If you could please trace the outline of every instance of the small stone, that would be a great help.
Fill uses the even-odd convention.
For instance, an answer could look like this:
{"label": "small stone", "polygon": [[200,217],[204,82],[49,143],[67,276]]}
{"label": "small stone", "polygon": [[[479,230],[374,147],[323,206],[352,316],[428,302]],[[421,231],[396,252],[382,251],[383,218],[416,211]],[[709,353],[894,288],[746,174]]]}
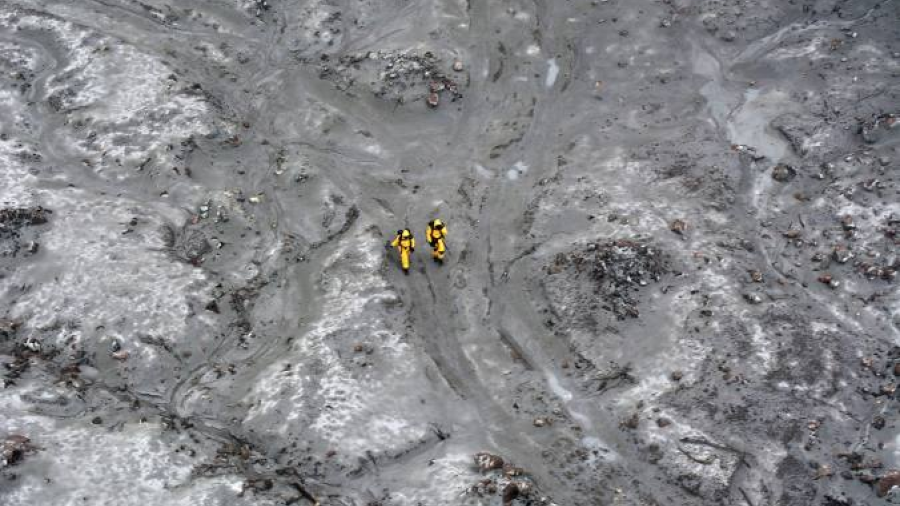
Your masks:
{"label": "small stone", "polygon": [[510,482],[503,488],[502,495],[502,500],[503,504],[512,504],[513,501],[520,496],[521,492],[519,489],[518,482]]}
{"label": "small stone", "polygon": [[872,427],[876,429],[876,430],[880,430],[884,428],[886,425],[886,419],[882,416],[878,415],[873,418],[872,423]]}
{"label": "small stone", "polygon": [[679,370],[672,372],[670,376],[673,381],[679,381],[683,379],[683,372]]}
{"label": "small stone", "polygon": [[128,359],[130,355],[128,351],[126,350],[119,350],[112,353],[111,356],[115,359],[120,361],[124,361]]}
{"label": "small stone", "polygon": [[795,239],[799,238],[802,234],[801,230],[797,229],[791,229],[783,233],[783,236],[790,239]]}
{"label": "small stone", "polygon": [[851,251],[844,247],[840,246],[834,248],[832,256],[834,260],[840,264],[844,264],[848,262],[854,258],[855,254]]}
{"label": "small stone", "polygon": [[428,96],[426,100],[427,105],[432,108],[436,108],[439,104],[439,96],[437,93],[433,92],[428,95]]}
{"label": "small stone", "polygon": [[364,345],[360,343],[356,343],[353,348],[353,351],[357,353],[360,353],[364,351],[365,349]]}
{"label": "small stone", "polygon": [[862,357],[861,362],[862,366],[867,369],[871,369],[874,363],[874,359],[871,357]]}
{"label": "small stone", "polygon": [[671,19],[667,18],[663,18],[660,22],[660,26],[664,28],[666,28],[671,27],[672,23]]}
{"label": "small stone", "polygon": [[663,428],[670,426],[672,423],[670,420],[666,418],[661,417],[656,420],[656,422],[658,427]]}
{"label": "small stone", "polygon": [[894,365],[893,370],[893,374],[896,376],[900,376],[900,362],[896,362]]}
{"label": "small stone", "polygon": [[743,294],[743,298],[750,304],[759,304],[763,301],[760,295],[756,293],[749,292]]}
{"label": "small stone", "polygon": [[880,390],[882,394],[887,395],[893,395],[895,392],[897,387],[896,384],[887,384],[882,386]]}
{"label": "small stone", "polygon": [[91,423],[95,425],[99,425],[103,423],[102,418],[99,416],[97,416],[92,419]]}
{"label": "small stone", "polygon": [[40,353],[42,347],[40,342],[36,338],[32,337],[28,337],[24,343],[24,347],[34,353]]}
{"label": "small stone", "polygon": [[545,427],[551,425],[552,422],[549,418],[545,417],[538,417],[533,420],[533,425],[536,427]]}
{"label": "small stone", "polygon": [[669,223],[669,227],[671,231],[677,234],[682,235],[686,229],[686,222],[680,219],[676,219]]}
{"label": "small stone", "polygon": [[760,283],[763,282],[763,275],[761,271],[755,270],[751,270],[750,273],[751,280],[756,283]]}
{"label": "small stone", "polygon": [[817,420],[812,420],[808,422],[807,426],[808,430],[812,431],[816,431],[817,430],[821,427],[821,422]]}
{"label": "small stone", "polygon": [[878,160],[880,165],[885,166],[889,165],[891,163],[891,159],[889,157],[885,156],[881,156]]}
{"label": "small stone", "polygon": [[772,170],[772,178],[779,182],[788,182],[793,179],[796,175],[796,170],[792,166],[785,164],[777,164]]}
{"label": "small stone", "polygon": [[841,223],[842,227],[845,231],[849,231],[857,229],[856,224],[855,226],[852,215],[846,215],[841,218]]}
{"label": "small stone", "polygon": [[826,464],[821,464],[817,469],[815,474],[814,479],[818,480],[819,479],[833,476],[834,472],[830,466]]}
{"label": "small stone", "polygon": [[640,421],[639,415],[636,411],[631,416],[625,419],[620,422],[620,428],[633,430],[638,428]]}
{"label": "small stone", "polygon": [[248,198],[248,201],[253,204],[258,204],[262,202],[264,195],[261,193],[252,196]]}
{"label": "small stone", "polygon": [[479,452],[474,455],[474,460],[476,464],[483,473],[491,470],[503,468],[504,460],[499,456],[485,452]]}
{"label": "small stone", "polygon": [[830,284],[833,280],[833,278],[831,274],[824,274],[820,276],[819,275],[818,280],[819,282],[825,284]]}
{"label": "small stone", "polygon": [[454,61],[454,62],[452,67],[454,71],[459,72],[461,72],[464,68],[462,61],[458,60]]}
{"label": "small stone", "polygon": [[39,248],[39,243],[35,242],[36,241],[32,241],[28,243],[27,248],[27,252],[30,254],[34,254],[38,252]]}
{"label": "small stone", "polygon": [[525,474],[525,470],[523,468],[514,466],[507,463],[503,467],[503,472],[505,477],[511,478],[523,475]]}

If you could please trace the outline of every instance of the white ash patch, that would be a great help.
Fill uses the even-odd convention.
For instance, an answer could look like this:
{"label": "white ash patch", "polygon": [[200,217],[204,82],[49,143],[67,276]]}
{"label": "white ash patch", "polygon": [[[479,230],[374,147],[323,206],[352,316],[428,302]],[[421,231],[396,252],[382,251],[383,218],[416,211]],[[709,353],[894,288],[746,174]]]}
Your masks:
{"label": "white ash patch", "polygon": [[[35,204],[36,200],[34,187],[37,179],[26,164],[22,162],[22,154],[33,152],[26,144],[10,140],[6,141],[0,140],[0,164],[3,168],[0,172],[0,207],[27,207]],[[4,99],[4,92],[0,90],[0,102]]]}
{"label": "white ash patch", "polygon": [[[396,300],[397,295],[378,270],[382,261],[380,240],[370,233],[340,242],[326,262],[320,283],[322,314],[315,324],[294,340],[289,355],[268,367],[255,382],[256,386],[244,401],[252,406],[244,423],[264,427],[268,432],[306,434],[342,455],[358,455],[365,451],[380,452],[401,449],[426,437],[430,429],[410,412],[407,402],[416,402],[396,393],[421,389],[427,383],[421,366],[422,360],[391,326],[386,314],[375,312],[383,303]],[[376,369],[355,367],[343,356],[352,351],[339,346],[343,338],[357,336],[374,348],[381,363]],[[297,375],[283,374],[288,362],[300,371]],[[305,371],[314,367],[320,377],[309,376]],[[276,421],[271,421],[274,413],[280,414]]]}
{"label": "white ash patch", "polygon": [[[227,499],[230,504],[269,504],[252,498],[243,499],[236,497],[234,491],[239,489],[244,478],[234,475],[225,475],[212,478],[190,479],[193,466],[214,455],[203,455],[202,447],[194,445],[186,435],[177,436],[163,435],[161,425],[154,423],[139,424],[129,423],[115,431],[93,426],[58,422],[49,417],[32,415],[13,406],[14,411],[3,410],[11,416],[10,423],[0,422],[0,431],[25,435],[40,449],[27,457],[18,467],[22,471],[15,487],[8,489],[4,496],[5,506],[25,506],[37,504],[51,504],[63,506],[89,504],[164,504],[185,506]],[[184,444],[200,452],[193,457],[178,448]]]}
{"label": "white ash patch", "polygon": [[48,15],[14,15],[7,12],[5,19],[17,30],[39,30],[51,34],[64,56],[65,66],[58,69],[47,81],[45,99],[58,112],[67,116],[67,127],[57,133],[70,137],[86,157],[100,157],[99,172],[110,169],[118,180],[132,177],[136,166],[151,157],[157,165],[168,167],[176,165],[177,148],[184,139],[196,135],[209,135],[217,131],[216,121],[204,96],[188,89],[181,83],[171,78],[173,70],[157,58],[121,41]]}
{"label": "white ash patch", "polygon": [[[175,262],[167,252],[161,229],[163,225],[184,219],[180,212],[160,206],[151,207],[129,200],[102,200],[77,188],[43,196],[44,205],[53,210],[49,230],[42,235],[42,247],[46,260],[40,267],[31,266],[18,270],[13,277],[15,282],[33,288],[17,300],[12,311],[13,317],[23,319],[26,327],[34,329],[51,328],[77,321],[81,329],[104,328],[106,332],[126,336],[145,332],[176,341],[188,340],[187,319],[190,313],[187,297],[205,297],[210,287],[202,271],[182,263]],[[139,217],[140,231],[127,235],[121,234],[133,217]],[[130,317],[123,316],[123,308],[128,308]],[[80,338],[81,331],[71,334]],[[141,346],[136,340],[129,344]]]}

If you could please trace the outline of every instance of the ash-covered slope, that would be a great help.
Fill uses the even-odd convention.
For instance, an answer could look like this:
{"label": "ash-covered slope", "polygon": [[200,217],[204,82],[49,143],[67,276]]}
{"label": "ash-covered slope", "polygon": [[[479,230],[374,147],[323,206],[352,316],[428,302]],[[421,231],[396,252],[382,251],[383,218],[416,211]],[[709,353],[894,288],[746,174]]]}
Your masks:
{"label": "ash-covered slope", "polygon": [[[900,367],[900,293],[897,288],[900,215],[900,5],[895,1],[522,1],[0,0],[0,502],[5,505],[145,504],[540,505],[877,505],[894,501],[900,483],[896,389]],[[430,263],[422,235],[427,220],[439,216],[449,224],[449,258],[442,267]],[[421,237],[411,274],[404,277],[385,242],[406,225]]]}

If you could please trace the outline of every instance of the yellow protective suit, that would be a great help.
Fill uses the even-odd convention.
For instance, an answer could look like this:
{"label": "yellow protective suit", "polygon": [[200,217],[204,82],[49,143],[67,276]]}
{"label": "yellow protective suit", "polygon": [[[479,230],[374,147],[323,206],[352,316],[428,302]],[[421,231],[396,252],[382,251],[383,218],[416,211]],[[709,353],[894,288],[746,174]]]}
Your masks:
{"label": "yellow protective suit", "polygon": [[397,232],[396,236],[391,243],[391,246],[397,249],[401,259],[401,264],[404,274],[408,275],[410,266],[411,254],[415,249],[415,240],[410,230],[408,228]]}
{"label": "yellow protective suit", "polygon": [[426,239],[428,243],[433,249],[432,256],[436,263],[443,263],[444,257],[446,253],[446,246],[445,241],[447,236],[448,230],[445,224],[439,219],[435,219],[428,223],[426,230]]}

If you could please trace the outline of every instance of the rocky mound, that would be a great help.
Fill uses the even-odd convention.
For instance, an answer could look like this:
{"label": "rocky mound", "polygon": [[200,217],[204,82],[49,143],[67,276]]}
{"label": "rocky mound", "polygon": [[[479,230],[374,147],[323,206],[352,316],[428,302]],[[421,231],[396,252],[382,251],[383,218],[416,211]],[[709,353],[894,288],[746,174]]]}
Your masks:
{"label": "rocky mound", "polygon": [[574,288],[587,288],[589,292],[597,296],[599,300],[590,304],[613,314],[619,319],[639,317],[637,293],[644,287],[656,282],[667,272],[667,258],[655,247],[645,242],[622,239],[604,242],[590,243],[577,251],[557,254],[545,271],[550,275],[547,284],[561,286],[563,293]]}

